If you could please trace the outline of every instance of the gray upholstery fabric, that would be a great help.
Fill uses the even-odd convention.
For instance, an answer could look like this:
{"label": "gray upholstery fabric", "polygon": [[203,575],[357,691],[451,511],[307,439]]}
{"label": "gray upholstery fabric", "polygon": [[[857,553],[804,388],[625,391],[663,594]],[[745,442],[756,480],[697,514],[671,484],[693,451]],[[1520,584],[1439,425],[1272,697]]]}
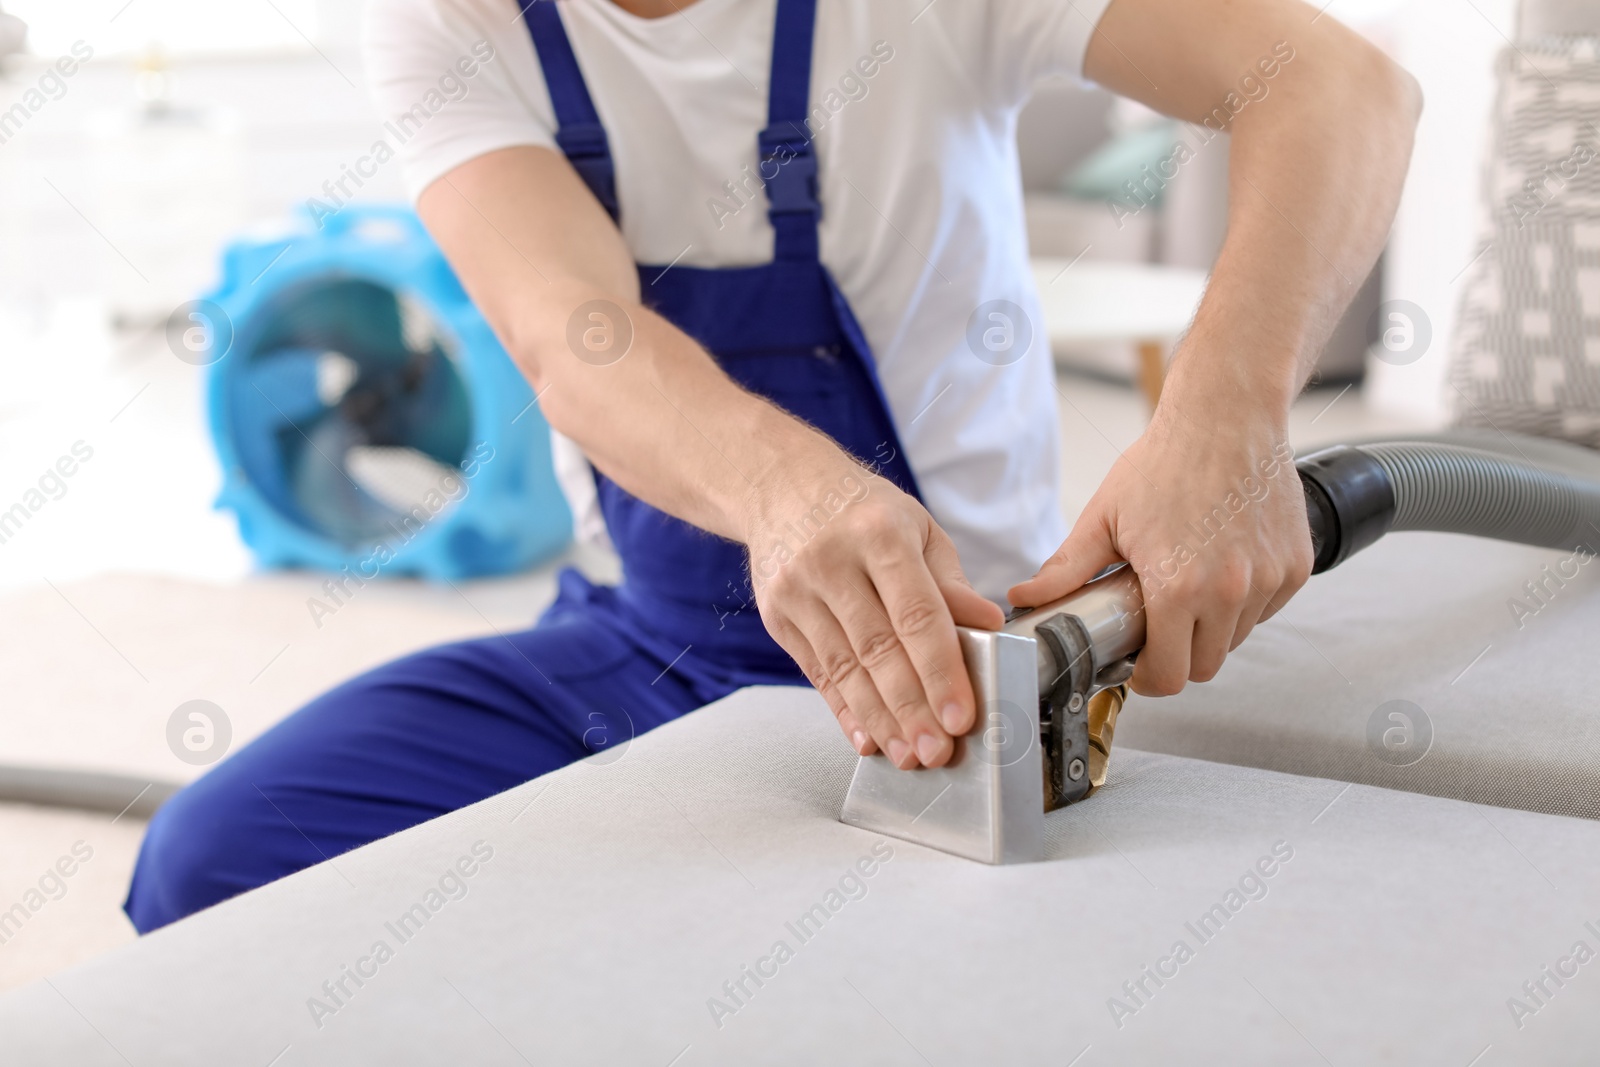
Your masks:
{"label": "gray upholstery fabric", "polygon": [[[747,690],[633,742],[615,762],[579,764],[250,894],[0,1001],[0,1060],[9,1066],[401,1064],[1080,1064],[1584,1064],[1600,1044],[1600,964],[1588,964],[1515,1022],[1507,1001],[1583,942],[1599,949],[1600,824],[1122,750],[1105,791],[1048,819],[1048,862],[989,868],[840,825],[836,818],[854,760],[819,698],[805,690]],[[420,902],[477,842],[494,852],[401,943],[388,926]],[[382,940],[394,953],[317,1024],[307,1001]],[[756,964],[770,973],[719,1026],[707,1002]],[[788,925],[819,904],[825,916],[803,941]],[[760,964],[781,939],[792,949],[783,963]],[[1190,928],[1211,913],[1204,939]],[[1167,971],[1159,987],[1144,968]]]}
{"label": "gray upholstery fabric", "polygon": [[[1280,616],[1257,628],[1211,683],[1191,686],[1172,699],[1132,698],[1118,723],[1117,745],[1575,816],[1600,818],[1600,563],[1567,553],[1440,534],[1405,533],[1390,536],[1327,574],[1314,577]],[[1432,744],[1418,762],[1400,767],[1382,758],[1389,752],[1369,738],[1369,724],[1381,706],[1398,699],[1414,703],[1432,726]],[[1529,595],[1529,582],[1544,582],[1543,603]],[[1576,574],[1562,585],[1547,576],[1561,570]]]}

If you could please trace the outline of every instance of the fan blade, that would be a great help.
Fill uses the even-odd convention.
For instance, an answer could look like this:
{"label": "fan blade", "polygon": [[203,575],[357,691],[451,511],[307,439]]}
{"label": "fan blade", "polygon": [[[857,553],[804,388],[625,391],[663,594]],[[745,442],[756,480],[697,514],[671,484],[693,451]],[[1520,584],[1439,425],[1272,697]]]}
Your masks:
{"label": "fan blade", "polygon": [[242,405],[245,410],[258,410],[268,425],[297,424],[320,415],[326,408],[318,388],[318,373],[322,360],[322,352],[304,348],[287,348],[254,357],[244,372]]}
{"label": "fan blade", "polygon": [[388,510],[358,485],[348,471],[348,455],[352,448],[366,444],[366,439],[361,430],[335,412],[322,419],[306,434],[293,454],[291,479],[293,496],[298,507],[312,523],[328,535],[348,545],[357,545],[369,540],[382,530]]}
{"label": "fan blade", "polygon": [[391,366],[404,362],[409,354],[399,302],[393,290],[364,280],[346,279],[317,283],[293,294],[274,314],[256,349],[262,352],[280,348],[304,348],[345,353],[365,368]]}
{"label": "fan blade", "polygon": [[397,512],[410,513],[420,505],[430,516],[440,510],[444,503],[460,494],[464,483],[458,467],[441,463],[417,449],[404,447],[355,446],[348,452],[347,469],[352,479],[368,494]]}
{"label": "fan blade", "polygon": [[395,422],[401,436],[398,442],[423,452],[438,462],[454,466],[459,464],[469,448],[472,423],[472,408],[469,396],[452,360],[436,348],[431,355],[417,357],[413,364],[419,373],[408,375],[406,387],[397,399]]}

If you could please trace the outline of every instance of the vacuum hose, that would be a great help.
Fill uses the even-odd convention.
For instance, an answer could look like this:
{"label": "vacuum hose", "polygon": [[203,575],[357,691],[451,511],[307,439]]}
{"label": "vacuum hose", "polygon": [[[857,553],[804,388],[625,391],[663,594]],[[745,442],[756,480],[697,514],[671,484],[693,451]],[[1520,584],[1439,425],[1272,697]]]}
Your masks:
{"label": "vacuum hose", "polygon": [[1600,455],[1582,447],[1517,435],[1460,431],[1435,436],[1331,446],[1300,459],[1296,465],[1302,479],[1315,555],[1313,573],[1324,572],[1391,531],[1432,531],[1458,533],[1550,548],[1595,550],[1600,544]]}

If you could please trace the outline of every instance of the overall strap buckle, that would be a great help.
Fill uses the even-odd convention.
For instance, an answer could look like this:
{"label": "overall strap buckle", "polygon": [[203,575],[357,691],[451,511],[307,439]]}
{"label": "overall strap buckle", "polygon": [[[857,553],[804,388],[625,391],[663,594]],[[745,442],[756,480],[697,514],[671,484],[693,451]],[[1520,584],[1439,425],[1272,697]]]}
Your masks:
{"label": "overall strap buckle", "polygon": [[768,125],[758,136],[761,175],[769,198],[769,217],[774,233],[774,257],[776,261],[817,262],[819,258],[818,220],[822,214],[818,186],[818,163],[810,130],[807,123],[811,67],[816,17],[816,0],[777,0],[768,95]]}
{"label": "overall strap buckle", "polygon": [[580,177],[614,220],[619,216],[619,206],[615,191],[615,167],[609,148],[608,136],[603,126],[597,123],[564,123],[556,130],[555,137],[558,146]]}
{"label": "overall strap buckle", "polygon": [[796,132],[791,126],[788,130],[776,125],[761,131],[758,140],[760,156],[759,173],[765,185],[770,214],[807,214],[820,218],[821,206],[817,190],[818,170],[817,159],[809,136],[804,132]]}
{"label": "overall strap buckle", "polygon": [[569,158],[585,158],[599,156],[609,156],[609,141],[604,127],[598,123],[563,123],[554,134],[558,145]]}
{"label": "overall strap buckle", "polygon": [[615,221],[619,216],[619,205],[615,187],[615,170],[606,133],[595,108],[554,0],[518,0],[524,21],[533,41],[557,122],[555,137],[558,146],[596,198]]}

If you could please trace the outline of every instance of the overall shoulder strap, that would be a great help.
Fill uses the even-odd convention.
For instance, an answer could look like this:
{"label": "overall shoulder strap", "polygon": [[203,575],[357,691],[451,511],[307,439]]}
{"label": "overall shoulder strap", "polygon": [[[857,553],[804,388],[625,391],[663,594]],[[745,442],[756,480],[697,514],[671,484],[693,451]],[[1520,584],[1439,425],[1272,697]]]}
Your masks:
{"label": "overall shoulder strap", "polygon": [[533,40],[557,121],[556,142],[590,190],[615,221],[620,217],[615,187],[615,170],[605,129],[601,123],[557,9],[556,0],[520,0],[523,19]]}
{"label": "overall shoulder strap", "polygon": [[777,0],[769,89],[768,126],[759,134],[759,171],[765,185],[769,203],[769,217],[774,230],[776,260],[817,260],[819,253],[816,226],[822,210],[817,192],[817,161],[807,120],[815,22],[816,0]]}

